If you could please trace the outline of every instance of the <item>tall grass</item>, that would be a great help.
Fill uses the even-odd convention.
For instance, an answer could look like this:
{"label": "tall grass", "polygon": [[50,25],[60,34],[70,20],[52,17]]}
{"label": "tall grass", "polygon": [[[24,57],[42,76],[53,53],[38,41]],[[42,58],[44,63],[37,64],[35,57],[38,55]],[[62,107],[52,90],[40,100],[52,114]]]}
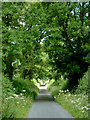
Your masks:
{"label": "tall grass", "polygon": [[12,80],[12,82],[9,81],[11,80],[7,79],[9,78],[3,77],[3,86],[2,84],[3,88],[2,103],[2,119],[11,118],[26,118],[27,115],[30,107],[33,102],[33,101],[36,97],[39,91],[39,89],[35,85],[33,81],[34,80],[30,81],[28,79],[24,79],[26,80],[17,77],[17,80],[16,78]]}
{"label": "tall grass", "polygon": [[59,85],[57,85],[54,81],[53,84],[49,85],[48,88],[48,89],[51,93],[54,98],[55,101],[59,103],[62,107],[72,114],[72,116],[74,116],[76,118],[88,118],[89,105],[88,102],[88,72],[86,72],[83,77],[83,78],[79,80],[79,84],[78,87],[70,92],[69,91],[68,89],[65,90],[66,87],[67,89],[68,80],[63,80],[59,82]]}

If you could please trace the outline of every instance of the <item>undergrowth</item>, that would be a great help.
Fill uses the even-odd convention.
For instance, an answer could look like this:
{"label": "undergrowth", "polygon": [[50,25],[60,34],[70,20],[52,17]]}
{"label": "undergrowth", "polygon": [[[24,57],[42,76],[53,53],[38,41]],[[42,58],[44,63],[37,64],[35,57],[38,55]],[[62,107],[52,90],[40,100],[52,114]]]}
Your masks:
{"label": "undergrowth", "polygon": [[9,118],[26,118],[27,114],[29,111],[31,104],[32,106],[33,101],[36,97],[39,91],[38,87],[35,85],[33,80],[24,79],[18,78],[18,77],[12,80],[12,82],[6,77],[2,77],[3,84],[2,87],[3,85],[2,94],[3,92],[2,97],[2,120]]}
{"label": "undergrowth", "polygon": [[76,118],[88,118],[89,105],[88,102],[88,72],[86,72],[83,77],[83,78],[79,80],[79,83],[78,87],[70,92],[69,91],[68,89],[64,89],[68,87],[67,86],[68,80],[62,80],[58,81],[58,84],[56,84],[56,81],[52,82],[51,80],[51,82],[48,86],[48,89],[52,95],[55,101],[59,103],[62,107],[72,114],[72,116],[74,116]]}

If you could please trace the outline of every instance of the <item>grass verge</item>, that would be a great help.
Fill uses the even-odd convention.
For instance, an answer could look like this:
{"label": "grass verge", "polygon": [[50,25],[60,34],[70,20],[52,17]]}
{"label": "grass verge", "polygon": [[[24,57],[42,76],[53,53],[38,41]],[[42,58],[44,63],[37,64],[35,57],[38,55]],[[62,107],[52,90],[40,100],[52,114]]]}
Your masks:
{"label": "grass verge", "polygon": [[20,78],[14,79],[13,80],[11,83],[10,80],[8,78],[4,77],[3,78],[3,88],[2,103],[2,120],[9,118],[26,118],[28,113],[31,106],[39,91],[38,87],[35,85],[33,80],[29,81],[31,80],[25,79],[25,80]]}
{"label": "grass verge", "polygon": [[65,86],[64,85],[66,85],[64,80],[64,84],[62,82],[62,84],[61,86],[56,84],[55,82],[54,82],[48,86],[48,89],[54,98],[55,101],[57,102],[65,109],[70,113],[71,113],[73,117],[78,118],[88,118],[88,114],[90,107],[88,103],[88,80],[87,78],[88,74],[86,73],[83,78],[79,81],[79,84],[75,92],[69,92],[68,88],[67,90],[63,90],[63,89],[62,85],[64,86],[65,89]]}

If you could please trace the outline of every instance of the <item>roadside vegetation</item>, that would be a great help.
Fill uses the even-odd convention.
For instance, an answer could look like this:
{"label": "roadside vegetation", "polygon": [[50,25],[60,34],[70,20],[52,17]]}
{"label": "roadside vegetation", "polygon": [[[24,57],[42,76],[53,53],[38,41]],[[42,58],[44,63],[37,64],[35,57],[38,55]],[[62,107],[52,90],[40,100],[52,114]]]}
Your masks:
{"label": "roadside vegetation", "polygon": [[88,72],[86,72],[83,77],[83,78],[79,80],[79,84],[75,90],[70,91],[67,89],[65,90],[66,87],[68,82],[67,81],[69,80],[64,81],[66,80],[61,80],[61,82],[57,82],[59,81],[55,82],[53,79],[48,86],[48,89],[52,95],[55,101],[59,103],[62,107],[72,114],[75,118],[88,118],[88,114],[89,108],[90,107],[88,103]]}
{"label": "roadside vegetation", "polygon": [[7,78],[3,77],[3,88],[2,103],[2,119],[13,118],[25,118],[27,117],[27,113],[28,113],[31,106],[39,91],[38,87],[36,86],[34,82],[35,80],[30,81],[27,79],[24,80],[24,79],[17,78],[13,79],[13,82],[9,82],[11,81]]}

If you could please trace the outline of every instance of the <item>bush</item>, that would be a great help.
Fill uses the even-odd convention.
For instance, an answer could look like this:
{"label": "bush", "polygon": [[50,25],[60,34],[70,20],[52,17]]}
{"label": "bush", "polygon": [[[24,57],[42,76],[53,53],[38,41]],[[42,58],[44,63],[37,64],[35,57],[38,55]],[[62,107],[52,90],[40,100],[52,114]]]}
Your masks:
{"label": "bush", "polygon": [[69,83],[68,79],[64,80],[63,80],[61,84],[61,90],[67,90],[69,85]]}
{"label": "bush", "polygon": [[16,90],[16,93],[19,94],[24,90],[26,90],[25,96],[26,94],[27,96],[31,94],[32,94],[33,91],[36,92],[37,95],[39,90],[37,87],[38,86],[35,86],[34,82],[27,79],[23,79],[17,78],[19,79],[14,79],[13,82],[13,86]]}
{"label": "bush", "polygon": [[79,80],[79,84],[75,92],[78,93],[83,93],[88,94],[88,72],[84,73],[84,76]]}

